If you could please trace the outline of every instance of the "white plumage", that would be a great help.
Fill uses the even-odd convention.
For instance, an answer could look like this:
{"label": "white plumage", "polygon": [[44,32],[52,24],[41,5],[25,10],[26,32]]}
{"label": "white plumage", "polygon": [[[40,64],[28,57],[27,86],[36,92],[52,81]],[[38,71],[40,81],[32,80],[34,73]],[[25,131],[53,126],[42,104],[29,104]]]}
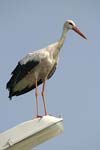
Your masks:
{"label": "white plumage", "polygon": [[60,50],[64,43],[66,36],[67,31],[71,29],[75,31],[79,34],[84,38],[86,39],[86,37],[80,31],[72,20],[69,20],[64,23],[63,31],[60,39],[56,43],[52,44],[45,48],[35,51],[32,53],[27,54],[24,58],[19,61],[18,64],[12,73],[12,77],[11,78],[7,84],[7,87],[9,91],[9,97],[11,100],[12,96],[17,96],[25,93],[28,92],[33,89],[36,88],[35,92],[36,96],[37,115],[37,117],[39,116],[38,109],[38,90],[37,86],[43,83],[42,94],[44,106],[45,115],[47,115],[47,113],[45,101],[45,93],[44,95],[45,88],[45,84],[46,80],[50,78],[54,73],[56,69],[58,62]]}

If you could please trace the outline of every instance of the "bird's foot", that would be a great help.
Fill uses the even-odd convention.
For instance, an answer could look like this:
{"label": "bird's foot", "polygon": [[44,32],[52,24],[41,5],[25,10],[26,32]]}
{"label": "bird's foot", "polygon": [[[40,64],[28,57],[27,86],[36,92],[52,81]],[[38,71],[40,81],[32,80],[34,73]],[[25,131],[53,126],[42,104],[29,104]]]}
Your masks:
{"label": "bird's foot", "polygon": [[44,116],[40,115],[37,115],[36,118],[42,118]]}
{"label": "bird's foot", "polygon": [[44,117],[45,116],[49,116],[47,115],[52,116],[51,114],[46,113],[43,115],[35,115],[37,116],[32,119],[39,118],[40,118],[40,119]]}
{"label": "bird's foot", "polygon": [[33,119],[33,120],[37,118],[41,118],[40,119],[44,117],[41,115],[36,115]]}

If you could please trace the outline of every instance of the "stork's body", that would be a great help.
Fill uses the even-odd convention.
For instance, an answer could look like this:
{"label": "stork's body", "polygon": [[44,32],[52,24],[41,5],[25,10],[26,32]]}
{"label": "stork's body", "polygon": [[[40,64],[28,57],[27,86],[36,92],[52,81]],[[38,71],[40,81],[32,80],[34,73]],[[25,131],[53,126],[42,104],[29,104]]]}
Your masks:
{"label": "stork's body", "polygon": [[83,37],[86,38],[76,27],[75,23],[73,21],[69,20],[70,21],[65,22],[63,30],[61,37],[59,41],[46,47],[46,48],[35,51],[32,53],[27,54],[22,60],[20,60],[18,64],[12,73],[12,77],[11,78],[7,84],[7,87],[9,91],[9,97],[11,100],[12,96],[17,96],[25,93],[35,88],[36,90],[35,94],[36,94],[37,115],[38,116],[39,116],[38,111],[38,90],[37,86],[43,83],[42,93],[43,101],[44,105],[45,115],[47,115],[47,111],[46,108],[44,90],[45,92],[45,84],[46,80],[50,78],[54,73],[56,69],[58,62],[60,50],[64,43],[66,36],[67,31],[70,29],[72,29],[78,33]]}
{"label": "stork's body", "polygon": [[49,79],[51,75],[55,69],[57,64],[58,58],[54,59],[53,55],[52,54],[53,51],[50,51],[50,49],[54,49],[54,45],[55,47],[56,49],[57,44],[53,44],[53,45],[51,45],[46,48],[36,51],[32,53],[30,53],[20,61],[15,69],[12,73],[12,81],[8,82],[8,85],[12,83],[13,88],[9,96],[10,98],[15,95],[20,95],[25,93],[29,91],[33,88],[35,88],[35,82],[37,79],[37,84],[39,84],[43,82],[43,81]]}

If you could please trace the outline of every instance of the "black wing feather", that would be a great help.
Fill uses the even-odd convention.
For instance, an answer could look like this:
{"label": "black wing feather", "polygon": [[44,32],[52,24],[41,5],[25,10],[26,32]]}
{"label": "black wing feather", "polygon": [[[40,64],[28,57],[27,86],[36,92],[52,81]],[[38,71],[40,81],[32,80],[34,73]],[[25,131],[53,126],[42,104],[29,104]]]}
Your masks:
{"label": "black wing feather", "polygon": [[38,65],[39,63],[39,61],[34,60],[36,61],[33,60],[26,63],[27,64],[22,64],[19,62],[18,64],[11,74],[12,74],[12,76],[10,80],[8,82],[6,86],[6,87],[9,91],[9,98],[10,98],[14,95],[16,95],[16,93],[13,93],[13,89],[15,84],[17,83],[23,78],[27,75],[27,73],[31,71],[31,69],[32,69]]}
{"label": "black wing feather", "polygon": [[[30,86],[32,87],[26,87],[22,90],[21,91],[17,91],[13,93],[12,94],[11,96],[9,95],[10,100],[11,98],[11,97],[15,95],[18,96],[26,93],[30,91],[35,88],[35,85]],[[38,86],[42,83],[44,82],[41,80],[40,79],[37,83]]]}

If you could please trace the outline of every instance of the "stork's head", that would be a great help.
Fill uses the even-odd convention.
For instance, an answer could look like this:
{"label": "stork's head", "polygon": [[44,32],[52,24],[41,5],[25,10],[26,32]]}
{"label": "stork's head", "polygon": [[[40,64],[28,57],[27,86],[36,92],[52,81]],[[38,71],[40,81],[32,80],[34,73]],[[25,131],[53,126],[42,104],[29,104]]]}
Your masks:
{"label": "stork's head", "polygon": [[78,28],[72,20],[67,20],[64,24],[64,28],[68,30],[73,30],[85,39],[87,39],[85,36]]}

